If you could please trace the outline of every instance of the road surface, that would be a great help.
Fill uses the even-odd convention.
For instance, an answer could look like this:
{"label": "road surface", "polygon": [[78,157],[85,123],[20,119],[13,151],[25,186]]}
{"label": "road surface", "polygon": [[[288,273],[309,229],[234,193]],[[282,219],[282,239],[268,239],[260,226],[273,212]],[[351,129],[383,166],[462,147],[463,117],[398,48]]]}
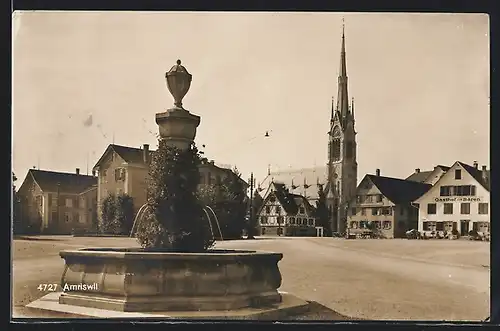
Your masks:
{"label": "road surface", "polygon": [[[349,240],[329,238],[260,238],[256,240],[246,240],[218,242],[217,248],[235,248],[282,252],[285,256],[279,264],[283,279],[281,290],[288,292],[308,300],[313,300],[344,315],[356,318],[381,320],[485,320],[489,315],[489,243],[479,242],[436,240]],[[39,284],[59,283],[64,264],[58,254],[61,249],[83,248],[87,246],[114,247],[137,246],[137,241],[127,238],[74,238],[69,236],[33,237],[37,240],[13,240],[13,316],[48,317],[43,314],[23,307],[47,293],[37,289]]]}

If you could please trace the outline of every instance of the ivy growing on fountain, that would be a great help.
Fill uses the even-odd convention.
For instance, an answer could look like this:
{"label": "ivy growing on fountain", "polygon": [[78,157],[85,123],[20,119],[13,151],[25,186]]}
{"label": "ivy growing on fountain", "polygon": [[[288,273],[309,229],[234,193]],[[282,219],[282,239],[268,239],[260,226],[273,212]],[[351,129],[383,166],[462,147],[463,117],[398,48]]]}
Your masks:
{"label": "ivy growing on fountain", "polygon": [[140,225],[137,230],[137,238],[144,250],[153,250],[183,252],[203,252],[210,248],[214,242],[208,223],[204,216],[203,207],[197,197],[196,193],[200,178],[198,167],[201,161],[200,153],[193,142],[185,151],[167,144],[166,140],[160,138],[157,151],[153,153],[147,181],[148,188],[147,193],[147,202],[149,206]]}

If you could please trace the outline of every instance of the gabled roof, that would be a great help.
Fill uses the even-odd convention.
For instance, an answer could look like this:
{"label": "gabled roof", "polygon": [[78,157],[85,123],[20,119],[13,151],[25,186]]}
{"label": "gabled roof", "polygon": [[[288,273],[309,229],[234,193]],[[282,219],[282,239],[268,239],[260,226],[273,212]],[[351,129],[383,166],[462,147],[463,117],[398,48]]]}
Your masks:
{"label": "gabled roof", "polygon": [[260,183],[259,187],[264,190],[269,187],[273,183],[284,184],[289,189],[290,193],[306,196],[310,200],[318,199],[318,183],[324,187],[325,187],[327,178],[327,166],[322,166],[320,167],[295,169],[273,172],[266,176],[264,180]]}
{"label": "gabled roof", "polygon": [[465,163],[458,161],[456,162],[461,165],[468,173],[486,189],[490,192],[490,170],[486,170],[486,175],[487,177],[485,181],[483,178],[482,170],[476,168]]}
{"label": "gabled roof", "polygon": [[430,189],[433,185],[395,178],[372,175],[366,175],[365,178],[368,178],[379,190],[384,196],[395,204],[404,204],[412,202]]}
{"label": "gabled roof", "polygon": [[75,194],[79,194],[98,184],[97,177],[71,173],[66,173],[32,169],[28,171],[27,177],[31,176],[43,192],[57,192]]}
{"label": "gabled roof", "polygon": [[[281,204],[285,211],[288,215],[295,215],[298,213],[300,205],[304,205],[306,210],[309,215],[312,215],[314,208],[308,201],[307,198],[301,195],[290,193],[284,184],[278,183],[272,183],[271,185],[277,200]],[[270,197],[272,195],[267,195],[266,202]],[[264,207],[265,203],[261,206]]]}
{"label": "gabled roof", "polygon": [[[136,148],[125,146],[120,145],[110,144],[106,149],[102,156],[97,162],[94,167],[94,169],[101,165],[102,162],[109,153],[113,151],[121,157],[125,162],[129,163],[140,164],[144,164],[143,154],[144,150],[140,148]],[[149,159],[151,159],[154,152],[153,150],[149,150]]]}
{"label": "gabled roof", "polygon": [[424,182],[425,182],[436,168],[440,168],[441,170],[445,172],[449,170],[450,168],[451,167],[441,165],[437,165],[433,170],[427,171],[414,172],[412,175],[408,176],[405,180],[423,183]]}

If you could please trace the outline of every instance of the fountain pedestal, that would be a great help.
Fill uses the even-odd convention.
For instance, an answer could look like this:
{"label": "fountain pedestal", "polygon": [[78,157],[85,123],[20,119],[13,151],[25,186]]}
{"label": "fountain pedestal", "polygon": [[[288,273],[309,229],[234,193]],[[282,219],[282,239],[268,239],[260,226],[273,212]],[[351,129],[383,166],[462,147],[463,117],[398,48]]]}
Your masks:
{"label": "fountain pedestal", "polygon": [[191,113],[183,108],[172,108],[165,112],[156,114],[156,122],[159,127],[160,138],[166,140],[167,144],[178,148],[182,150],[187,150],[194,140],[196,134],[196,130],[200,123],[200,117]]}

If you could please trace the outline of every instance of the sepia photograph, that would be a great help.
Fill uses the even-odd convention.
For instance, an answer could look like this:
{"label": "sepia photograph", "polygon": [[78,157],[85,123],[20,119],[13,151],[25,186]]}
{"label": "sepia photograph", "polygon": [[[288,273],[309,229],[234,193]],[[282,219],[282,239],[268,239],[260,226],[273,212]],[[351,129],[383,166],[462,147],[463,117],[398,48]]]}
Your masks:
{"label": "sepia photograph", "polygon": [[478,13],[245,12],[146,11],[31,11],[12,12],[12,166],[11,320],[86,319],[162,320],[331,321],[379,321],[484,322],[490,319],[490,16]]}

